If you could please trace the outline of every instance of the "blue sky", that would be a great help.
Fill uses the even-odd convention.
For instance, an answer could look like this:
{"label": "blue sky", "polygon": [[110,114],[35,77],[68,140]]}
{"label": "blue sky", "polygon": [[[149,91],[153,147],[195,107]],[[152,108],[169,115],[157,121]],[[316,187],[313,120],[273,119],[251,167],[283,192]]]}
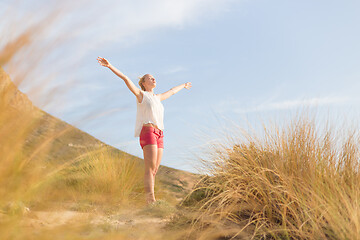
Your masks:
{"label": "blue sky", "polygon": [[[66,86],[65,77],[73,80],[76,84],[52,100],[39,96],[29,96],[37,106],[109,144],[137,156],[143,157],[138,138],[134,137],[136,110],[136,100],[123,81],[106,68],[100,66],[95,59],[99,56],[104,57],[136,83],[139,76],[150,72],[157,80],[156,94],[188,81],[192,82],[192,89],[183,90],[163,102],[165,108],[164,155],[160,164],[197,173],[197,159],[206,150],[209,143],[222,140],[235,132],[233,124],[244,127],[249,123],[256,128],[270,119],[286,119],[303,107],[316,108],[319,115],[337,119],[344,118],[357,119],[360,102],[358,91],[360,84],[360,28],[359,1],[315,1],[255,0],[239,1],[201,0],[171,1],[157,0],[115,1],[109,0],[105,3],[87,1],[87,10],[75,10],[59,22],[61,26],[52,30],[53,35],[71,32],[71,24],[79,18],[90,19],[88,26],[75,34],[74,39],[55,50],[62,60],[55,58],[52,71],[58,74],[51,84],[60,88]],[[37,84],[29,81],[21,86],[23,92],[28,92]],[[78,121],[90,113],[94,115],[93,119]],[[49,62],[44,62],[40,65],[44,70]],[[26,6],[24,11],[35,11]],[[4,3],[12,5],[10,1]]]}

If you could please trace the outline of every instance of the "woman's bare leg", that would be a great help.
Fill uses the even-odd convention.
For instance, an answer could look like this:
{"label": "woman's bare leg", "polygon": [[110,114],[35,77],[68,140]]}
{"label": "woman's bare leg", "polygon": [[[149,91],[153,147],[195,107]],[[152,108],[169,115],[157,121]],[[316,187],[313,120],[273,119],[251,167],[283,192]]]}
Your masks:
{"label": "woman's bare leg", "polygon": [[156,165],[154,173],[154,179],[157,172],[162,158],[163,152],[163,148],[158,148],[157,151],[157,158]]}
{"label": "woman's bare leg", "polygon": [[143,147],[144,160],[145,166],[145,174],[144,179],[146,198],[146,202],[149,203],[156,201],[154,191],[154,173],[156,168],[157,156],[158,150],[157,145],[147,145]]}
{"label": "woman's bare leg", "polygon": [[162,148],[158,148],[157,151],[157,157],[155,167],[155,169],[153,173],[153,184],[152,189],[154,189],[155,181],[155,176],[159,167],[163,153],[163,149]]}

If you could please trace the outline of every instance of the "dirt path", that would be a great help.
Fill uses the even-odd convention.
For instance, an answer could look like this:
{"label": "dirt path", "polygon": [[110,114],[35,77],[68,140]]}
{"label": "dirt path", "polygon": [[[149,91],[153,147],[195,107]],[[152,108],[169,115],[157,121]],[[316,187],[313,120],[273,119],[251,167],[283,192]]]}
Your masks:
{"label": "dirt path", "polygon": [[60,210],[56,211],[31,211],[27,214],[26,214],[22,220],[21,225],[27,227],[39,228],[41,227],[52,228],[57,227],[63,225],[76,223],[80,221],[84,221],[89,220],[93,217],[96,217],[92,214],[66,210]]}
{"label": "dirt path", "polygon": [[90,232],[103,233],[118,231],[134,232],[136,229],[139,234],[145,234],[158,233],[162,231],[162,229],[170,219],[174,211],[174,207],[166,204],[167,203],[160,203],[159,205],[151,206],[147,206],[135,209],[135,208],[123,210],[115,213],[105,214],[82,212],[75,211],[64,209],[65,210],[43,211],[30,211],[24,215],[20,225],[31,230],[31,229],[38,230],[48,230],[63,226],[76,226],[77,224],[89,226]]}

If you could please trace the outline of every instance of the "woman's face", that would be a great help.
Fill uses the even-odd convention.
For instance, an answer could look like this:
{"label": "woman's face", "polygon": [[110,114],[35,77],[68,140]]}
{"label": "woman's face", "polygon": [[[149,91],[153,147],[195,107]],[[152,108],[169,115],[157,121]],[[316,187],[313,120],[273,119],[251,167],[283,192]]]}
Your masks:
{"label": "woman's face", "polygon": [[145,88],[145,89],[150,90],[156,87],[156,81],[154,77],[150,74],[146,74],[145,77],[145,79],[143,84]]}

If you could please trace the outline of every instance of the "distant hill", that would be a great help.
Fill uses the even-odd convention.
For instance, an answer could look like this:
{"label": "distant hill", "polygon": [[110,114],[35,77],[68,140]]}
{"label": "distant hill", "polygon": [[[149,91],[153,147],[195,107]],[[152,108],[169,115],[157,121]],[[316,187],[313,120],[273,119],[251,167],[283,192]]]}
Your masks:
{"label": "distant hill", "polygon": [[[6,72],[0,66],[0,104],[12,110],[20,120],[25,113],[37,119],[37,124],[34,124],[34,128],[28,133],[24,148],[30,153],[40,143],[52,136],[61,133],[52,140],[51,149],[46,155],[47,161],[53,161],[64,162],[77,156],[82,151],[86,151],[88,147],[95,148],[105,146],[109,147],[113,151],[124,154],[129,158],[139,162],[140,164],[144,164],[142,159],[115,148],[99,140],[87,133],[58,118],[53,116],[33,105],[26,94],[22,93],[12,81]],[[169,192],[173,193],[175,197],[180,199],[190,191],[193,186],[203,175],[195,174],[189,172],[168,167],[161,165],[156,176],[157,181],[161,182]]]}

